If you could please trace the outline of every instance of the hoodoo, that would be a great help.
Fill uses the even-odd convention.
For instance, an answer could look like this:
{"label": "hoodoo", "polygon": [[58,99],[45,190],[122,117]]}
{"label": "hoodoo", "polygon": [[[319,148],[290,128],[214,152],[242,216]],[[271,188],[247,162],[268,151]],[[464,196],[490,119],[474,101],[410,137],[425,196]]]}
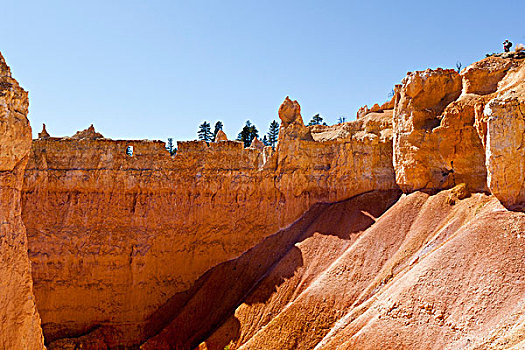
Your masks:
{"label": "hoodoo", "polygon": [[255,138],[249,148],[239,141],[229,141],[221,129],[214,142],[186,141],[177,143],[177,153],[171,157],[161,141],[108,139],[91,126],[70,137],[50,137],[45,128],[33,142],[27,116],[28,99],[0,55],[0,136],[1,260],[0,269],[0,349],[43,349],[44,341],[48,349],[280,349],[504,349],[524,347],[525,240],[525,59],[509,54],[485,58],[460,71],[441,69],[411,72],[395,87],[391,101],[359,109],[356,120],[330,125],[305,126],[299,103],[287,97],[278,110],[281,125],[275,150]]}

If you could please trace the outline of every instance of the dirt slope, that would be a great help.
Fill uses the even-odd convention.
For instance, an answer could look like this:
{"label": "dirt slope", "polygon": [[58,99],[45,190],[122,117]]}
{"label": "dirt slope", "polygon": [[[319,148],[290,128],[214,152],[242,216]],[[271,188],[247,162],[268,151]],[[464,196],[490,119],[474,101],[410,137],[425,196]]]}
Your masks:
{"label": "dirt slope", "polygon": [[[200,345],[200,349],[223,349],[227,345],[232,349],[357,349],[492,348],[499,344],[513,345],[525,339],[521,303],[525,285],[520,279],[525,269],[523,234],[525,230],[525,214],[506,211],[494,197],[481,194],[469,194],[460,186],[433,196],[419,192],[404,196],[371,226],[357,237],[337,246],[336,252],[327,236],[311,245],[305,239],[294,246],[303,257],[300,275],[287,273],[286,266],[290,265],[286,258],[281,259],[226,320]],[[324,224],[337,229],[336,218],[320,218],[315,225],[315,231],[323,232]],[[271,281],[280,278],[286,281],[271,291]],[[317,233],[308,238],[314,240],[323,235]]]}
{"label": "dirt slope", "polygon": [[[268,320],[268,314],[278,313],[306,287],[315,276],[328,267],[332,258],[338,256],[367,228],[399,197],[399,191],[376,191],[361,195],[339,203],[316,205],[299,220],[288,228],[270,237],[237,259],[222,264],[208,272],[197,284],[198,286],[169,324],[160,334],[143,345],[143,349],[186,349],[197,345],[204,338],[238,306],[242,303],[249,305],[246,316],[249,320],[248,325],[233,319],[228,321],[228,338],[244,339],[253,331],[263,326]],[[222,338],[216,340],[214,348],[223,349],[231,339]]]}

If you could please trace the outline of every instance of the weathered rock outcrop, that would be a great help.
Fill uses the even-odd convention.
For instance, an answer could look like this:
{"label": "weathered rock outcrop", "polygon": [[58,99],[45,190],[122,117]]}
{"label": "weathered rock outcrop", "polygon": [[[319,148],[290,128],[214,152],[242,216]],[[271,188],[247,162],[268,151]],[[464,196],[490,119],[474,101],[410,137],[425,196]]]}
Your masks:
{"label": "weathered rock outcrop", "polygon": [[279,134],[279,140],[284,141],[289,139],[312,140],[312,138],[309,129],[304,124],[301,114],[301,107],[297,101],[293,101],[287,97],[281,105],[278,112],[281,122]]}
{"label": "weathered rock outcrop", "polygon": [[[411,73],[405,78],[399,91],[394,114],[394,166],[396,170],[396,181],[404,191],[426,190],[435,191],[452,187],[459,183],[466,183],[470,190],[485,191],[496,189],[492,192],[500,199],[511,186],[514,190],[521,176],[512,175],[510,158],[519,155],[507,147],[511,142],[518,153],[521,138],[519,109],[516,105],[518,97],[512,97],[524,90],[524,81],[523,62],[499,57],[488,57],[464,69],[460,75],[452,70],[429,70]],[[513,198],[503,198],[504,203],[516,203],[519,195],[515,193]],[[492,125],[491,145],[487,140],[489,119]],[[515,176],[507,186],[501,172],[505,172],[504,177]],[[503,118],[496,117],[494,113],[506,114]],[[503,97],[509,103],[500,102]],[[502,113],[505,108],[514,109]],[[505,160],[501,157],[507,153]],[[499,100],[491,102],[495,97]]]}
{"label": "weathered rock outcrop", "polygon": [[[200,349],[221,350],[227,345],[232,349],[439,349],[451,348],[484,349],[513,348],[523,340],[525,312],[522,307],[525,289],[520,277],[525,271],[525,261],[521,258],[525,244],[522,235],[525,230],[525,214],[506,211],[494,197],[478,193],[466,196],[462,186],[432,196],[419,192],[404,196],[385,213],[375,220],[381,197],[377,195],[352,199],[352,205],[345,207],[348,203],[333,204],[316,215],[319,219],[308,227],[293,246],[239,304],[225,321],[200,345]],[[361,232],[358,212],[365,213],[376,223]],[[348,221],[335,219],[350,216]]]}
{"label": "weathered rock outcrop", "polygon": [[483,118],[480,124],[484,126],[486,131],[486,162],[488,174],[488,185],[492,193],[507,207],[524,207],[525,203],[525,121],[525,59],[520,62],[515,62],[505,77],[499,83],[499,87],[494,98],[485,106]]}
{"label": "weathered rock outcrop", "polygon": [[50,138],[50,134],[49,134],[46,129],[46,125],[44,122],[42,129],[43,130],[39,133],[38,134],[38,138],[41,139],[46,139]]}
{"label": "weathered rock outcrop", "polygon": [[396,170],[396,181],[404,191],[427,190],[434,191],[452,187],[459,183],[466,183],[471,189],[482,191],[486,189],[486,172],[484,162],[484,150],[475,127],[475,101],[467,96],[458,100],[462,89],[462,78],[456,71],[440,69],[411,73],[404,79],[398,97],[394,114],[394,166]]}
{"label": "weathered rock outcrop", "polygon": [[74,135],[70,138],[75,139],[86,139],[91,140],[102,139],[105,137],[100,133],[96,132],[94,127],[92,123],[87,129],[80,131],[79,131]]}
{"label": "weathered rock outcrop", "polygon": [[[179,142],[177,156],[170,157],[161,142],[94,139],[88,135],[77,140],[72,138],[35,140],[26,172],[23,199],[23,215],[28,231],[36,295],[46,340],[51,344],[58,339],[83,335],[100,326],[113,329],[111,339],[104,340],[110,346],[139,344],[155,334],[168,324],[186,302],[199,278],[214,266],[239,256],[268,236],[293,222],[315,203],[339,201],[376,189],[396,189],[392,160],[391,121],[388,115],[345,124],[346,133],[333,133],[339,127],[308,128],[301,122],[299,105],[287,99],[280,108],[282,138],[274,153],[270,147],[243,148],[242,143],[234,141],[206,142]],[[133,146],[133,157],[126,154],[127,146]],[[319,133],[324,135],[324,141],[313,141]]]}
{"label": "weathered rock outcrop", "polygon": [[27,95],[10,76],[7,66],[0,59],[2,96],[0,160],[0,217],[2,224],[2,258],[0,288],[9,303],[0,310],[0,347],[42,348],[42,336],[32,294],[26,250],[32,263],[35,295],[49,349],[137,347],[145,349],[248,349],[461,348],[480,349],[523,345],[525,312],[521,308],[525,293],[520,277],[525,271],[522,237],[525,232],[525,215],[507,209],[525,209],[525,61],[507,55],[487,58],[458,72],[440,69],[411,73],[395,89],[391,102],[359,109],[356,121],[329,126],[304,126],[299,103],[287,97],[279,109],[281,124],[276,150],[255,139],[248,149],[219,131],[216,142],[179,142],[177,155],[170,156],[161,141],[107,140],[91,126],[69,138],[50,137],[45,128],[31,147],[22,192],[22,217],[27,228],[28,246],[20,218],[21,177],[29,149],[30,130],[27,121]]}
{"label": "weathered rock outcrop", "polygon": [[28,95],[11,76],[10,70],[0,53],[0,349],[43,349],[42,331],[40,327],[40,319],[36,310],[29,258],[27,252],[27,239],[25,229],[21,219],[20,195],[23,181],[24,170],[31,145],[31,129],[27,120],[28,106]]}
{"label": "weathered rock outcrop", "polygon": [[227,135],[225,134],[223,130],[219,130],[217,133],[215,140],[216,142],[223,141],[228,141]]}

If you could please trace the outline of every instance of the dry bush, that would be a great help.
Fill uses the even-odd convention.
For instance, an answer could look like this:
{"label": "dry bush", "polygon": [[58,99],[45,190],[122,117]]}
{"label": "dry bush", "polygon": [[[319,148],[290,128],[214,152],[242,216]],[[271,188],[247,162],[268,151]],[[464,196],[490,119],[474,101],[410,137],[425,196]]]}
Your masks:
{"label": "dry bush", "polygon": [[515,52],[520,52],[525,51],[525,46],[522,44],[517,44],[515,47]]}

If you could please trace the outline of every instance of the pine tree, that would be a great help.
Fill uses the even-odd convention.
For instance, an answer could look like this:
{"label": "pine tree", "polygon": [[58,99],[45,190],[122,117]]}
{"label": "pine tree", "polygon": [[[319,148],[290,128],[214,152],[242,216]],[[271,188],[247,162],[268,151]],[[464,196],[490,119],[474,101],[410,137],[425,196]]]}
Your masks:
{"label": "pine tree", "polygon": [[216,138],[216,136],[219,130],[223,130],[223,123],[221,121],[217,121],[214,128],[213,137],[213,142],[215,142]]}
{"label": "pine tree", "polygon": [[265,146],[270,146],[269,142],[266,135],[264,135],[262,141]]}
{"label": "pine tree", "polygon": [[176,148],[174,148],[173,142],[173,138],[168,138],[168,142],[167,143],[166,148],[170,154],[170,155],[174,155],[176,152]]}
{"label": "pine tree", "polygon": [[237,137],[237,140],[242,141],[243,141],[244,145],[244,147],[249,147],[254,138],[259,136],[258,131],[255,125],[251,124],[252,123],[248,120],[247,120],[245,125]]}
{"label": "pine tree", "polygon": [[308,125],[308,126],[317,125],[327,125],[323,120],[323,118],[319,115],[321,114],[318,114],[314,115]]}
{"label": "pine tree", "polygon": [[209,122],[205,121],[199,126],[198,135],[198,139],[202,141],[210,142],[212,139],[213,135],[211,131],[211,127]]}
{"label": "pine tree", "polygon": [[275,147],[276,144],[278,140],[279,128],[279,124],[278,122],[274,120],[270,125],[268,135],[268,142],[270,146]]}

